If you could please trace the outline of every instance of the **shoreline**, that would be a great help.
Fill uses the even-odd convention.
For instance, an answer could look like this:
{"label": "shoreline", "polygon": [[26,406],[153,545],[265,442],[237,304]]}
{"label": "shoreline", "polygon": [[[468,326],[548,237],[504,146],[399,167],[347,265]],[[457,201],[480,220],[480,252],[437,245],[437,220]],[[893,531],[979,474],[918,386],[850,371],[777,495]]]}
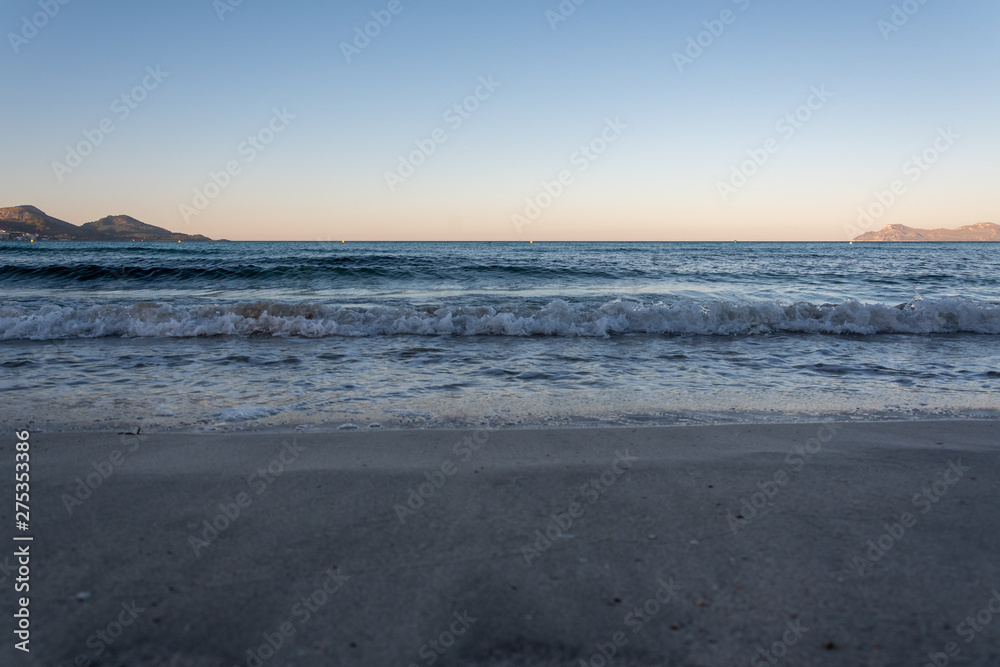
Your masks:
{"label": "shoreline", "polygon": [[30,421],[25,425],[9,419],[0,420],[0,427],[9,430],[27,428],[39,434],[60,435],[117,436],[135,434],[135,426],[145,430],[142,435],[190,435],[195,436],[254,435],[282,437],[289,436],[373,433],[437,432],[448,433],[481,429],[492,432],[513,431],[592,430],[666,429],[753,426],[751,427],[818,425],[827,423],[846,424],[892,424],[989,422],[1000,421],[1000,410],[975,409],[962,411],[957,409],[946,414],[938,411],[921,414],[906,410],[896,412],[884,411],[878,414],[851,415],[838,412],[828,414],[804,413],[770,414],[732,411],[738,415],[725,421],[711,421],[706,415],[716,416],[726,411],[643,416],[631,415],[631,421],[606,418],[572,416],[558,419],[509,423],[475,423],[435,418],[422,424],[414,420],[394,422],[382,419],[372,425],[365,420],[340,424],[339,420],[318,423],[312,422],[259,425],[236,422],[222,422],[197,426],[170,427],[140,419],[110,425],[106,423],[97,425],[76,423],[40,424]]}
{"label": "shoreline", "polygon": [[[478,665],[579,665],[614,650],[615,664],[748,665],[760,647],[794,665],[922,664],[954,642],[965,664],[996,664],[1000,643],[992,625],[965,642],[956,630],[967,616],[986,606],[1000,581],[1000,534],[990,528],[1000,510],[1000,420],[728,425],[602,429],[402,430],[377,432],[165,434],[32,433],[33,602],[32,660],[15,664],[72,665],[80,654],[94,664],[235,665],[265,665],[405,664]],[[13,472],[13,455],[4,443],[4,473]],[[106,644],[96,633],[110,628],[119,634]],[[5,665],[13,650],[9,641],[0,648]],[[936,501],[914,502],[926,487]],[[0,604],[13,613],[9,595]]]}

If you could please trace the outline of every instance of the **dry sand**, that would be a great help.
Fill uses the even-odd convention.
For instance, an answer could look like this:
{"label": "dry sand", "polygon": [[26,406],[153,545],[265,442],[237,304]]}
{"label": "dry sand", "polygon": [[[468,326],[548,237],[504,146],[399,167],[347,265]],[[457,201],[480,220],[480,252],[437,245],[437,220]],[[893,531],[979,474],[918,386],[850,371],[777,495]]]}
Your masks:
{"label": "dry sand", "polygon": [[[32,434],[31,654],[13,649],[14,557],[0,558],[5,626],[0,665],[353,665],[915,665],[968,665],[1000,665],[1000,609],[1000,487],[1000,421],[844,424],[838,431],[810,424],[621,429],[348,432],[328,434],[166,434],[134,439],[113,434]],[[424,482],[440,485],[413,513],[399,510]],[[5,478],[13,479],[13,440],[8,436],[0,448]],[[3,526],[14,525],[10,491],[0,508]],[[740,506],[762,498],[771,494],[763,510]],[[75,479],[98,487],[87,496]]]}

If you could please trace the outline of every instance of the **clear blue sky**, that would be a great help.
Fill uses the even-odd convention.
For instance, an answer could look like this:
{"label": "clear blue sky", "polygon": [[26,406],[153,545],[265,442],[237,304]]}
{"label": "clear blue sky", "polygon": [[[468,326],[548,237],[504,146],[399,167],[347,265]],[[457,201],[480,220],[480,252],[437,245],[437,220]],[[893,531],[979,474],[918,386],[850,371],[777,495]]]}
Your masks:
{"label": "clear blue sky", "polygon": [[[390,1],[326,2],[246,0],[219,16],[226,0],[184,0],[156,3],[42,0],[59,10],[34,32],[23,23],[42,11],[37,0],[8,0],[0,6],[0,72],[6,94],[0,109],[0,206],[30,204],[76,224],[123,212],[172,230],[235,239],[732,239],[844,240],[847,226],[897,180],[904,189],[872,223],[939,227],[999,220],[998,207],[1000,4],[993,0],[927,0],[892,33],[892,0],[675,2],[587,0],[562,22],[552,22],[558,0],[398,0],[402,10],[348,63],[341,46]],[[406,178],[385,177],[438,128],[446,139]],[[830,91],[793,133],[776,123],[808,102],[813,88]],[[97,136],[103,120],[115,129],[68,171],[67,149]],[[484,98],[459,126],[445,111],[475,93]],[[680,71],[675,60],[701,32],[721,27],[700,37],[707,46]],[[245,141],[270,125],[281,130],[260,152]],[[732,171],[750,158],[748,151],[768,159],[744,180]],[[217,190],[209,177],[234,161],[239,172]],[[145,80],[147,88],[125,118],[121,99]],[[938,159],[925,169],[906,162],[927,149]],[[585,157],[578,148],[611,140],[602,154]],[[169,75],[158,82],[146,73],[157,68]],[[501,84],[491,92],[479,83],[480,77]],[[729,24],[711,23],[728,10]],[[933,143],[950,126],[953,137]]]}

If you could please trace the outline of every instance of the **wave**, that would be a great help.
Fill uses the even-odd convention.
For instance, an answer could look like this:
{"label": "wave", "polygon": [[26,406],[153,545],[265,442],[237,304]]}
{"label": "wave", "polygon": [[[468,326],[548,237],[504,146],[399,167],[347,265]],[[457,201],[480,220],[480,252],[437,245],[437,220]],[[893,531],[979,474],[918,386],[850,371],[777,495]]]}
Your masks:
{"label": "wave", "polygon": [[851,299],[839,304],[798,303],[787,305],[774,301],[747,303],[720,301],[704,303],[692,300],[647,305],[621,299],[601,304],[570,304],[559,299],[544,306],[495,307],[484,305],[440,307],[380,306],[364,308],[322,304],[263,301],[183,306],[152,302],[123,305],[95,305],[80,307],[46,305],[33,309],[17,306],[0,306],[0,340],[123,337],[277,336],[315,338],[340,336],[351,337],[406,335],[604,337],[626,334],[697,335],[757,335],[781,332],[827,334],[1000,334],[1000,304],[955,297],[936,300],[917,299],[902,305],[868,304]]}
{"label": "wave", "polygon": [[188,266],[111,266],[95,264],[51,265],[40,266],[0,265],[0,280],[16,284],[33,284],[60,286],[78,283],[110,283],[117,281],[148,284],[165,288],[177,287],[178,283],[199,286],[214,286],[227,281],[259,282],[386,278],[401,280],[454,280],[458,276],[483,279],[501,277],[526,278],[574,278],[611,279],[646,275],[641,271],[624,269],[612,271],[567,267],[546,267],[506,264],[444,264],[440,261],[393,260],[377,263],[368,258],[304,258],[287,264],[229,264],[208,266],[195,262]]}

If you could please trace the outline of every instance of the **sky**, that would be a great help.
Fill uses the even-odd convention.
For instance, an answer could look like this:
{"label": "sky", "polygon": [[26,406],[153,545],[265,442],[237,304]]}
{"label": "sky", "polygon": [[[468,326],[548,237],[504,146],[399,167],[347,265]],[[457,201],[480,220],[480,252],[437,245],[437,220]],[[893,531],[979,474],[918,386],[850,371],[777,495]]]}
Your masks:
{"label": "sky", "polygon": [[717,0],[692,2],[640,0],[365,0],[360,2],[233,0],[176,0],[170,3],[64,0],[6,0],[0,7],[0,75],[6,94],[0,104],[0,206],[30,204],[76,225],[120,213],[178,232],[239,240],[843,240],[890,223],[937,228],[1000,220],[998,205],[1000,6],[995,0]]}

